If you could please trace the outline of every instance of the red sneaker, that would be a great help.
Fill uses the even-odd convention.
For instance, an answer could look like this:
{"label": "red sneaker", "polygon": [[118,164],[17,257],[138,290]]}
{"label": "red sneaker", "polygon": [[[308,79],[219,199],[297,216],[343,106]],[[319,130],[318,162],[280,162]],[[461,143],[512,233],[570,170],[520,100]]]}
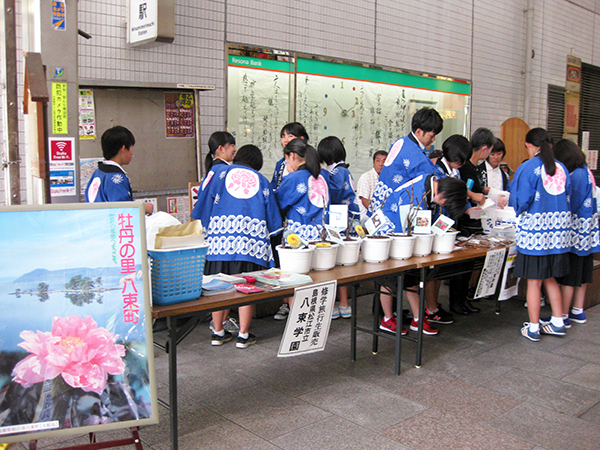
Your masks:
{"label": "red sneaker", "polygon": [[[439,331],[437,328],[433,327],[427,318],[423,318],[423,333],[427,335],[437,335]],[[418,326],[419,326],[418,322],[413,319],[411,323],[410,328],[412,331],[418,331]]]}
{"label": "red sneaker", "polygon": [[[395,317],[392,317],[392,318],[386,321],[383,317],[379,328],[384,331],[389,332],[395,334],[397,330],[397,321]],[[401,328],[401,334],[402,336],[406,335],[409,331],[405,328]]]}

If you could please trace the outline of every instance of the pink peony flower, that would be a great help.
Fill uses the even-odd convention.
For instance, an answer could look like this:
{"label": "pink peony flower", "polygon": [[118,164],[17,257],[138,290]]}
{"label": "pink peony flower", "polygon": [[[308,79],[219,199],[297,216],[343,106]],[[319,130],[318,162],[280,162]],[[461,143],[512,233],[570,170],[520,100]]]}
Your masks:
{"label": "pink peony flower", "polygon": [[16,364],[12,373],[13,381],[27,387],[39,382],[53,379],[59,375],[72,387],[81,388],[85,391],[101,394],[105,387],[108,374],[121,374],[125,371],[122,358],[125,354],[125,347],[115,343],[118,336],[103,328],[98,328],[96,322],[90,317],[70,316],[65,318],[53,317],[52,332],[31,331],[25,330],[19,335],[25,341],[18,345],[32,354]]}

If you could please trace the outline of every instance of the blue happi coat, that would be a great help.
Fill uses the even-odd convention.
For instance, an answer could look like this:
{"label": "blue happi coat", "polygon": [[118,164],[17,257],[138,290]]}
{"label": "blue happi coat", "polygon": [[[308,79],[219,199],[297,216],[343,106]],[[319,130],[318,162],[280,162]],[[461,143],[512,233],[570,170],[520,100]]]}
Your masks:
{"label": "blue happi coat", "polygon": [[400,207],[403,205],[410,205],[412,200],[413,207],[420,206],[422,210],[430,209],[432,212],[432,223],[435,222],[441,211],[440,207],[428,201],[432,198],[432,182],[439,178],[435,175],[426,175],[422,174],[395,189],[388,197],[382,208],[383,212],[394,226],[394,229],[387,228],[380,231],[384,233],[394,232],[401,233],[405,231],[402,226],[400,214]]}
{"label": "blue happi coat", "polygon": [[[320,240],[320,230],[323,224],[323,208],[327,209],[329,205],[329,195],[327,183],[321,174],[316,180],[303,165],[296,171],[292,172],[285,176],[276,192],[276,197],[282,214],[287,220],[286,229],[297,234],[302,238],[309,241]],[[319,227],[315,226],[315,220]]]}
{"label": "blue happi coat", "polygon": [[393,143],[390,149],[374,192],[371,204],[369,209],[373,211],[377,210],[387,197],[397,188],[408,181],[413,179],[422,174],[426,175],[433,174],[440,174],[440,170],[436,168],[432,162],[424,153],[419,145],[415,136],[411,133]]}
{"label": "blue happi coat", "polygon": [[572,218],[571,242],[572,246],[571,251],[580,256],[585,256],[600,251],[600,234],[597,209],[597,200],[595,196],[595,180],[590,170],[586,167],[576,169],[570,173],[571,185],[571,193],[570,202]]}
{"label": "blue happi coat", "polygon": [[275,191],[280,185],[284,175],[286,162],[285,163],[285,158],[281,158],[281,159],[277,161],[273,174],[271,182],[272,189]]}
{"label": "blue happi coat", "polygon": [[330,201],[331,205],[340,204],[348,205],[349,217],[359,218],[360,214],[360,210],[358,205],[355,201],[356,196],[353,178],[347,167],[344,167],[342,162],[333,165],[327,170],[320,172],[324,176],[327,182],[330,196]]}
{"label": "blue happi coat", "polygon": [[98,169],[96,169],[87,185],[85,193],[85,201],[90,203],[99,202],[133,201],[133,196],[130,181],[122,168],[117,164],[111,164],[104,161],[98,163]]}
{"label": "blue happi coat", "polygon": [[510,193],[509,205],[514,208],[517,216],[517,233],[516,238],[518,251],[523,254],[537,256],[570,252],[571,244],[571,215],[569,201],[569,197],[571,193],[571,184],[569,175],[564,165],[557,161],[555,176],[549,176],[546,172],[541,158],[537,156],[519,165],[509,189]]}
{"label": "blue happi coat", "polygon": [[266,267],[275,267],[269,236],[281,228],[281,217],[269,182],[263,175],[249,167],[239,164],[219,164],[213,166],[202,183],[197,202],[191,214],[192,219],[200,220],[207,231],[207,242],[209,246],[207,261],[247,261]]}

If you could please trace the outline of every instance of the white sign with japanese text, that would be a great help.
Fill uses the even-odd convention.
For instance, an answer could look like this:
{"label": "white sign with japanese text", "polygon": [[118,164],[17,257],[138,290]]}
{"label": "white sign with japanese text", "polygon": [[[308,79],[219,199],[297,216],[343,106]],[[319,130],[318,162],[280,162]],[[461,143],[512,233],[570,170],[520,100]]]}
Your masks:
{"label": "white sign with japanese text", "polygon": [[518,294],[518,288],[519,278],[515,278],[513,274],[517,253],[517,249],[516,244],[508,248],[508,253],[506,262],[503,273],[502,285],[498,300],[500,301],[509,299]]}
{"label": "white sign with japanese text", "polygon": [[279,358],[311,353],[324,350],[331,322],[332,312],[336,296],[337,280],[296,288],[293,301],[288,318],[278,354]]}
{"label": "white sign with japanese text", "polygon": [[487,297],[495,294],[498,281],[502,273],[502,269],[504,262],[505,252],[505,248],[500,248],[498,249],[491,250],[487,253],[484,265],[480,277],[475,296],[475,298]]}
{"label": "white sign with japanese text", "polygon": [[128,20],[128,43],[131,45],[138,45],[155,41],[158,35],[158,0],[129,0]]}

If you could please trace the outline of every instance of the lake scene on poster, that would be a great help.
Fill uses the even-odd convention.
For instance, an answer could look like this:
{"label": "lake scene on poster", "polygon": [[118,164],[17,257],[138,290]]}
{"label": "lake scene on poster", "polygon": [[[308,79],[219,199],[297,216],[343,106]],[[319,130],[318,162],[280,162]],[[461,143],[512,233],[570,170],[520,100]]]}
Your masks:
{"label": "lake scene on poster", "polygon": [[148,272],[143,203],[74,204],[6,207],[0,208],[0,228],[5,231],[0,238],[0,317],[0,442],[15,442],[59,435],[76,434],[157,423],[158,417],[148,285]]}

